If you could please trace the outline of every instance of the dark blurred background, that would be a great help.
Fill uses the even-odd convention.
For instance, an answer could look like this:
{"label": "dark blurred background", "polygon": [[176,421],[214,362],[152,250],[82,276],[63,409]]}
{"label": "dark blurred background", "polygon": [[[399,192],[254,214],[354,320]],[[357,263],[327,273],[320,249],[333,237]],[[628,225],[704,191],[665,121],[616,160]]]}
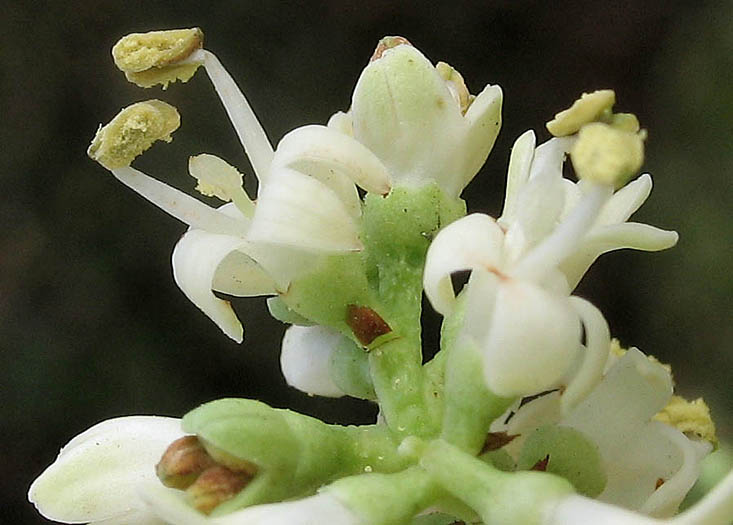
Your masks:
{"label": "dark blurred background", "polygon": [[251,169],[204,73],[166,90],[142,90],[126,82],[111,62],[110,47],[125,33],[200,25],[206,35],[206,46],[218,55],[246,93],[274,143],[287,131],[306,123],[324,123],[333,112],[348,108],[353,85],[381,35],[404,34],[433,61],[444,60],[460,70],[474,94],[489,82],[504,87],[504,127],[488,163],[464,194],[472,211],[500,212],[509,147],[520,132],[533,127],[542,141],[549,137],[542,124],[586,90],[615,88],[619,110],[636,112],[649,132],[646,169],[654,175],[655,189],[636,219],[680,232],[678,247],[663,253],[618,252],[604,257],[590,272],[578,291],[604,310],[615,336],[673,365],[679,391],[688,397],[706,396],[724,439],[731,439],[733,407],[730,388],[733,369],[731,307],[731,199],[733,103],[733,4],[729,2],[609,1],[571,2],[509,1],[398,2],[383,0],[368,2],[188,1],[28,2],[5,0],[0,21],[0,341],[0,508],[4,523],[43,523],[25,499],[27,487],[71,437],[102,419],[129,414],[181,415],[199,403],[225,396],[255,397],[278,407],[290,407],[336,423],[371,422],[376,410],[361,401],[313,399],[286,387],[279,373],[279,340],[285,327],[268,317],[263,299],[242,299],[234,304],[245,325],[245,344],[233,344],[181,294],[172,280],[169,254],[185,227],[136,196],[84,155],[98,124],[110,120],[122,106],[148,98],[161,98],[179,107],[183,123],[171,145],[159,144],[137,161],[135,166],[189,192],[195,186],[186,169],[189,154],[215,153],[250,175]]}

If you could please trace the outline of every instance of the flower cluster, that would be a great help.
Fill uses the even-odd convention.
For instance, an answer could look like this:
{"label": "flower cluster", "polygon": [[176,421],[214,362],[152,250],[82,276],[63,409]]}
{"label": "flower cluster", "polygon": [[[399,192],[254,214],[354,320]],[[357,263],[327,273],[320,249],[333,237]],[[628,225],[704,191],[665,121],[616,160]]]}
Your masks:
{"label": "flower cluster", "polygon": [[[183,293],[230,338],[241,343],[244,331],[229,302],[217,296],[267,296],[271,315],[289,325],[281,346],[281,370],[290,385],[311,395],[356,397],[377,402],[381,413],[374,425],[343,427],[247,399],[224,399],[204,404],[179,419],[150,416],[120,418],[100,423],[73,439],[31,487],[29,497],[45,517],[66,523],[145,524],[447,524],[459,521],[490,524],[673,523],[726,524],[733,513],[731,474],[693,509],[672,518],[699,475],[701,461],[717,442],[706,404],[673,396],[671,369],[635,348],[624,350],[612,338],[602,312],[572,292],[588,268],[602,253],[623,248],[652,251],[670,248],[678,234],[628,220],[651,193],[650,175],[635,178],[642,164],[644,135],[634,114],[614,113],[615,95],[610,89],[586,94],[546,125],[553,137],[537,147],[533,130],[519,136],[511,152],[503,213],[497,218],[467,212],[460,194],[486,160],[501,126],[502,90],[490,84],[474,97],[457,70],[442,62],[434,65],[403,37],[383,38],[358,80],[348,112],[336,112],[326,125],[307,125],[288,132],[274,149],[242,93],[214,54],[204,49],[199,28],[128,35],[113,47],[114,63],[141,88],[188,80],[203,65],[250,159],[259,186],[254,200],[244,191],[241,172],[216,156],[201,153],[188,159],[198,192],[225,202],[216,209],[129,166],[134,159],[158,140],[170,141],[181,120],[175,107],[154,99],[127,107],[97,132],[88,153],[119,180],[190,227],[172,252],[174,278]],[[424,364],[420,317],[422,293],[444,318],[439,351]],[[468,270],[470,277],[461,291],[453,288],[452,276]],[[565,158],[570,157],[579,182],[562,177]]]}

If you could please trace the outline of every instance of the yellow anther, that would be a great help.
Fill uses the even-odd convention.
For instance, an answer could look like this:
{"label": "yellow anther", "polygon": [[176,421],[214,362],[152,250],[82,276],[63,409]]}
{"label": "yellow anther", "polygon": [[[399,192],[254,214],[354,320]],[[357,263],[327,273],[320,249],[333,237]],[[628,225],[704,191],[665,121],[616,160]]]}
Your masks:
{"label": "yellow anther", "polygon": [[191,78],[201,62],[185,62],[196,51],[202,48],[203,42],[203,32],[197,28],[188,29],[139,33],[127,35],[117,42],[113,48],[112,53],[115,63],[119,69],[125,73],[128,80],[142,87],[150,87],[157,84],[163,84],[164,88],[171,82],[178,80],[185,82]]}
{"label": "yellow anther", "polygon": [[438,62],[435,67],[437,72],[446,82],[454,98],[458,101],[462,112],[464,115],[466,111],[475,97],[471,97],[462,75],[454,68],[445,62]]}
{"label": "yellow anther", "polygon": [[613,90],[600,90],[590,93],[585,93],[569,108],[556,114],[553,120],[546,124],[548,131],[553,135],[557,137],[570,135],[580,130],[583,125],[599,120],[610,111],[615,102],[615,94]]}
{"label": "yellow anther", "polygon": [[643,134],[624,131],[603,123],[596,122],[585,125],[580,129],[577,140],[570,153],[574,169],[580,179],[591,180],[600,184],[610,185],[618,188],[624,185],[640,168],[644,159]]}
{"label": "yellow anther", "polygon": [[109,123],[98,130],[87,152],[89,156],[110,170],[128,166],[139,155],[150,147],[156,140],[172,141],[171,133],[180,126],[180,117],[176,109],[172,106],[159,100],[150,100],[143,102],[139,102],[125,108]]}
{"label": "yellow anther", "polygon": [[636,115],[629,113],[620,113],[616,114],[612,114],[606,123],[617,129],[634,133],[638,132],[640,129],[640,124]]}
{"label": "yellow anther", "polygon": [[715,432],[715,425],[711,418],[709,408],[701,397],[692,401],[688,401],[679,396],[673,396],[665,408],[652,418],[672,426],[684,433],[692,434],[698,438],[703,439],[716,446],[718,441]]}

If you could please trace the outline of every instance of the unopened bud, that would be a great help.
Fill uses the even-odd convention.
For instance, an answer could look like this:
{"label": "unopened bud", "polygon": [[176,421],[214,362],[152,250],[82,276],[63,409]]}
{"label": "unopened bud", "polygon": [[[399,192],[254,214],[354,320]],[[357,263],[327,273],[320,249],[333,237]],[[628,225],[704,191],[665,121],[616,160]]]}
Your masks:
{"label": "unopened bud", "polygon": [[163,84],[164,90],[168,83],[179,80],[184,82],[190,79],[201,64],[202,60],[190,60],[191,56],[203,46],[203,32],[198,28],[130,34],[119,40],[112,49],[112,53],[116,66],[125,73],[128,80],[142,87],[150,87],[157,84]]}
{"label": "unopened bud", "polygon": [[613,90],[600,90],[590,93],[585,93],[577,100],[573,103],[571,107],[556,114],[553,120],[546,124],[548,131],[553,135],[557,137],[570,135],[580,130],[583,125],[599,120],[603,117],[604,113],[609,113],[615,102],[615,94]]}
{"label": "unopened bud", "polygon": [[406,38],[398,36],[386,36],[380,40],[370,60],[370,62],[380,59],[385,51],[392,48],[396,47],[400,45],[404,45],[413,46]]}
{"label": "unopened bud", "polygon": [[230,499],[239,493],[249,482],[253,478],[250,474],[243,472],[235,472],[223,466],[219,465],[210,468],[203,472],[187,490],[187,495],[192,506],[201,512],[207,514],[220,504]]}
{"label": "unopened bud", "polygon": [[159,100],[148,100],[148,101],[136,103],[123,109],[113,120],[98,130],[87,152],[90,157],[111,170],[128,166],[136,157],[149,148],[158,140],[171,141],[171,133],[180,126],[180,116],[174,107]]}
{"label": "unopened bud", "polygon": [[643,133],[634,133],[618,129],[607,124],[595,122],[584,126],[579,130],[578,139],[570,153],[574,169],[580,179],[591,180],[600,184],[610,185],[616,188],[622,187],[640,168],[644,159]]}
{"label": "unopened bud", "polygon": [[196,436],[186,436],[175,441],[167,448],[160,461],[156,466],[156,473],[161,482],[170,488],[185,489],[191,485],[204,471],[216,465],[215,461],[208,454]]}

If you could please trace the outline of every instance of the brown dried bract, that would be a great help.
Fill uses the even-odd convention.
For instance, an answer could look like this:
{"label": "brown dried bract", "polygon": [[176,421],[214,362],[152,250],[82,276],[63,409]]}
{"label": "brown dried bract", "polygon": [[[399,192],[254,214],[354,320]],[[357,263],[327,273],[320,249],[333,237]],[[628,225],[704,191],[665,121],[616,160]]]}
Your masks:
{"label": "brown dried bract", "polygon": [[481,454],[491,451],[498,450],[512,441],[520,435],[518,434],[509,435],[505,430],[501,432],[491,432],[488,434],[481,452]]}
{"label": "brown dried bract", "polygon": [[550,456],[549,457],[549,454],[542,459],[536,462],[530,470],[535,471],[544,472],[546,471]]}
{"label": "brown dried bract", "polygon": [[378,337],[392,331],[389,325],[380,317],[378,313],[369,307],[352,304],[347,306],[347,317],[346,322],[356,336],[360,343],[366,346],[373,342]]}

